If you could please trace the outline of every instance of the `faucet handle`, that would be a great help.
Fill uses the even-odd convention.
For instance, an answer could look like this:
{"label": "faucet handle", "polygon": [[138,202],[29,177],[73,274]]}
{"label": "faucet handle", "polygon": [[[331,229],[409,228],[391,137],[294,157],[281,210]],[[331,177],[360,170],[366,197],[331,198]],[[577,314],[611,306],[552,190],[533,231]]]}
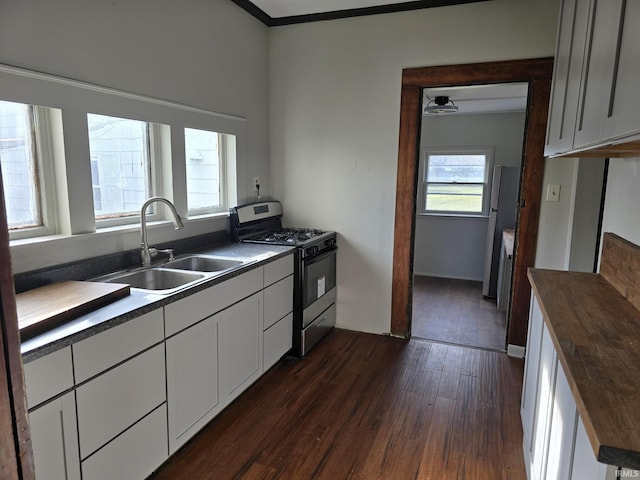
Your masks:
{"label": "faucet handle", "polygon": [[174,260],[174,254],[173,249],[170,248],[166,249],[155,249],[154,247],[155,254],[152,256],[154,256],[160,253],[167,254],[168,256],[168,260],[170,261]]}

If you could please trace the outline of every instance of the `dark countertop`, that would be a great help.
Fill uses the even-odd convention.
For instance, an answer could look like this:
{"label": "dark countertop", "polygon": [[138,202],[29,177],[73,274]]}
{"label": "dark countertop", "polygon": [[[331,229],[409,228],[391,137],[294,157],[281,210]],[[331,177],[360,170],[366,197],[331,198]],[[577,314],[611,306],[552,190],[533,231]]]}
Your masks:
{"label": "dark countertop", "polygon": [[129,296],[88,313],[21,343],[22,362],[27,363],[48,354],[120,324],[126,322],[158,308],[227,280],[293,252],[293,247],[260,244],[240,243],[230,243],[213,248],[202,250],[193,253],[213,255],[240,260],[247,263],[172,294],[155,294],[133,289]]}

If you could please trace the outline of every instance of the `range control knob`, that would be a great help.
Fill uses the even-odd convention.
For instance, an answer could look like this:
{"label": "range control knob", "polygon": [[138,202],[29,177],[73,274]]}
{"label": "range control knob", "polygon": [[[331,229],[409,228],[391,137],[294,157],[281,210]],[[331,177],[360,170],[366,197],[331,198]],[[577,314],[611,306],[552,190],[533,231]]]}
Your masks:
{"label": "range control knob", "polygon": [[325,245],[331,248],[335,246],[336,242],[337,241],[333,238],[331,238],[324,241]]}
{"label": "range control knob", "polygon": [[312,256],[317,254],[319,250],[318,246],[310,246],[305,249],[305,252],[307,256]]}

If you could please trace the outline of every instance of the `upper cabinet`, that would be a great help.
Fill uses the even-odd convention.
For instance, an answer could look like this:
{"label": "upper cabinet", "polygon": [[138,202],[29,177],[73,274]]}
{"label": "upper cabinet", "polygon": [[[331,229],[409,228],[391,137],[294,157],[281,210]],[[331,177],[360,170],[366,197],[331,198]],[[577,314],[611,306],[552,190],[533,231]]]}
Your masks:
{"label": "upper cabinet", "polygon": [[592,150],[596,156],[636,156],[640,150],[640,117],[637,113],[640,108],[640,94],[636,87],[640,80],[640,3],[623,0],[564,0],[562,3],[545,151],[546,156],[571,155],[580,152],[580,156],[587,156]]}

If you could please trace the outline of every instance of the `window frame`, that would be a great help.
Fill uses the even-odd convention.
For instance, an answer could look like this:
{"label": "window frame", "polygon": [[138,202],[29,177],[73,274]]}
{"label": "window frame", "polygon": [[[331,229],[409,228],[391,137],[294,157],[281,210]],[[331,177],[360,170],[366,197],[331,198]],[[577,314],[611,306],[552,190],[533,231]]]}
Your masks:
{"label": "window frame", "polygon": [[[420,176],[417,191],[417,196],[418,214],[428,216],[442,216],[478,218],[478,217],[485,218],[489,216],[491,189],[491,173],[494,161],[494,150],[492,146],[485,146],[483,147],[449,147],[427,148],[423,150],[420,160],[419,171]],[[437,155],[485,155],[485,167],[482,198],[482,210],[479,212],[458,210],[454,211],[448,210],[434,210],[428,209],[426,204],[427,186],[430,184],[449,184],[478,185],[481,183],[471,182],[428,182],[427,178],[429,157]]]}
{"label": "window frame", "polygon": [[[14,228],[9,228],[9,240],[17,240],[47,236],[58,233],[58,217],[55,175],[55,151],[53,144],[54,129],[52,123],[54,121],[52,108],[21,102],[15,102],[28,106],[31,114],[30,122],[33,145],[32,151],[35,155],[35,173],[37,180],[38,200],[42,225]],[[14,100],[6,100],[12,102]]]}
{"label": "window frame", "polygon": [[[150,171],[149,190],[147,198],[155,195],[163,195],[162,182],[162,174],[163,166],[166,162],[170,162],[171,158],[165,159],[163,150],[161,146],[163,135],[170,135],[170,132],[162,132],[163,125],[146,120],[133,119],[147,124],[148,134],[148,150]],[[134,225],[140,223],[140,219],[139,212],[134,212],[128,215],[124,215],[104,218],[98,218],[94,210],[95,226],[97,230],[126,225]],[[146,217],[148,222],[159,221],[163,219],[158,206],[154,204],[149,206]],[[127,118],[123,116],[109,115],[100,113],[96,115],[108,116],[116,118]],[[89,153],[89,161],[92,161],[90,151]],[[88,112],[89,115],[94,112]]]}
{"label": "window frame", "polygon": [[225,213],[229,211],[228,185],[229,181],[228,176],[229,146],[229,136],[233,134],[228,134],[206,129],[187,126],[183,128],[182,135],[183,133],[186,142],[186,135],[185,131],[187,128],[211,132],[217,134],[218,138],[219,183],[220,193],[220,205],[216,207],[189,208],[188,201],[189,192],[186,172],[188,159],[185,152],[185,196],[187,215],[188,218],[193,218],[216,214]]}

